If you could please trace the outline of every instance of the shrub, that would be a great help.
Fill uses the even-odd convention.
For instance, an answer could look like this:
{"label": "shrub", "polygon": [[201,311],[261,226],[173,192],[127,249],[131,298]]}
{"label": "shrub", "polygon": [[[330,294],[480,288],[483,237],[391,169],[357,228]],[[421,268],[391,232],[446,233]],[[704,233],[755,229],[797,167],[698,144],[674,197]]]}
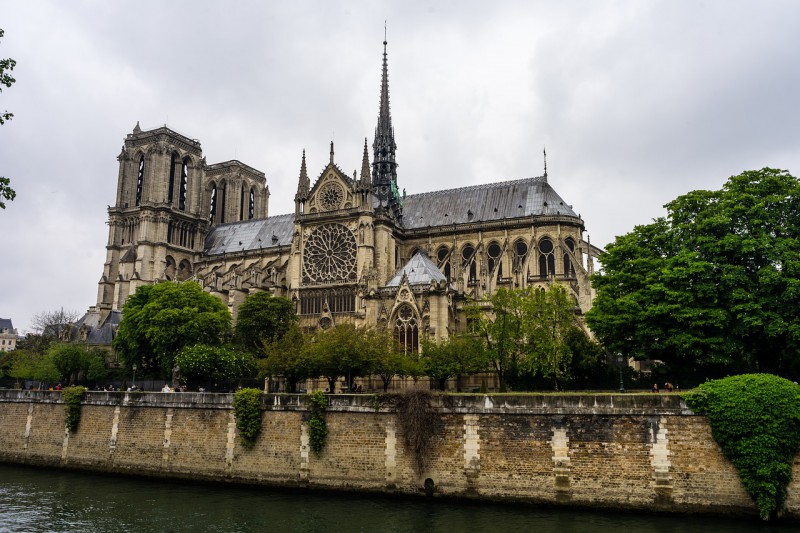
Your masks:
{"label": "shrub", "polygon": [[785,379],[770,374],[747,374],[705,382],[696,391],[685,395],[686,404],[697,413],[708,415],[713,437],[725,454],[737,468],[744,487],[754,500],[762,520],[769,520],[781,510],[787,495],[787,486],[791,480],[793,459],[800,448],[800,387]]}
{"label": "shrub", "polygon": [[236,426],[241,438],[241,443],[244,448],[252,448],[262,428],[261,409],[260,410],[262,392],[258,389],[254,388],[246,388],[236,391],[233,404],[236,421]]}
{"label": "shrub", "polygon": [[310,414],[310,418],[308,423],[309,429],[309,444],[313,452],[319,456],[325,445],[328,432],[325,414],[328,402],[328,399],[322,391],[316,391],[309,394]]}
{"label": "shrub", "polygon": [[67,430],[72,433],[77,431],[80,420],[82,396],[87,389],[82,386],[65,387],[61,392],[65,408],[65,425]]}

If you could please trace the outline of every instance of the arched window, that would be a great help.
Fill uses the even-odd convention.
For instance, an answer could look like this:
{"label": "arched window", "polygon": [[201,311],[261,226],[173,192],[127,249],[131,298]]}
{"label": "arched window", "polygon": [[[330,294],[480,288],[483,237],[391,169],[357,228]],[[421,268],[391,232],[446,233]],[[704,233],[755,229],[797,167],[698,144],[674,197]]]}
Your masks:
{"label": "arched window", "polygon": [[477,269],[475,259],[475,248],[470,244],[466,244],[462,250],[462,265],[464,270],[468,270],[468,281],[471,283],[477,281]]}
{"label": "arched window", "polygon": [[404,304],[398,310],[395,322],[395,330],[399,344],[404,354],[417,353],[419,345],[419,330],[416,316],[410,305]]}
{"label": "arched window", "polygon": [[187,197],[188,183],[188,178],[189,158],[184,158],[183,163],[181,167],[181,180],[180,187],[179,204],[178,206],[180,210],[186,210]]}
{"label": "arched window", "polygon": [[222,182],[222,190],[220,206],[220,223],[225,223],[225,215],[227,203],[226,201],[227,191],[227,182]]}
{"label": "arched window", "polygon": [[177,274],[177,281],[184,281],[188,279],[192,276],[192,265],[188,260],[184,259],[180,263]]}
{"label": "arched window", "polygon": [[255,214],[254,210],[255,206],[255,196],[254,191],[251,187],[250,191],[249,200],[248,216],[248,220],[254,218],[254,214]]}
{"label": "arched window", "polygon": [[165,269],[164,276],[166,280],[174,280],[176,275],[177,267],[176,263],[173,257],[168,255],[166,258],[166,264]]}
{"label": "arched window", "polygon": [[178,158],[178,154],[173,152],[171,156],[170,165],[169,177],[167,202],[172,205],[174,197],[175,178],[177,162]]}
{"label": "arched window", "polygon": [[449,249],[445,246],[443,246],[438,249],[437,254],[437,258],[439,263],[439,267],[442,271],[446,279],[450,282],[451,275],[451,271],[449,257]]}
{"label": "arched window", "polygon": [[210,223],[214,223],[216,214],[217,206],[217,189],[216,184],[212,183],[210,193],[209,218]]}
{"label": "arched window", "polygon": [[145,160],[144,155],[141,155],[139,160],[136,191],[135,205],[139,206],[141,202],[143,191],[143,187],[145,164]]}
{"label": "arched window", "polygon": [[[566,252],[563,254],[564,266],[564,276],[571,278],[575,277],[575,268],[573,263],[571,259],[571,254]],[[566,246],[570,252],[574,253],[575,249],[575,244],[574,240],[569,236],[565,241]]]}
{"label": "arched window", "polygon": [[513,272],[520,272],[524,266],[526,257],[528,252],[528,245],[524,240],[520,239],[514,243],[514,251]]}
{"label": "arched window", "polygon": [[244,220],[245,197],[245,195],[244,186],[242,186],[240,194],[240,200],[239,221]]}
{"label": "arched window", "polygon": [[540,277],[545,278],[551,275],[555,275],[555,258],[553,242],[548,238],[544,238],[539,241],[539,271]]}
{"label": "arched window", "polygon": [[490,274],[494,272],[495,268],[497,268],[497,277],[498,279],[502,278],[502,259],[501,261],[502,250],[501,246],[495,242],[491,242],[487,250],[489,258],[488,261],[488,266]]}

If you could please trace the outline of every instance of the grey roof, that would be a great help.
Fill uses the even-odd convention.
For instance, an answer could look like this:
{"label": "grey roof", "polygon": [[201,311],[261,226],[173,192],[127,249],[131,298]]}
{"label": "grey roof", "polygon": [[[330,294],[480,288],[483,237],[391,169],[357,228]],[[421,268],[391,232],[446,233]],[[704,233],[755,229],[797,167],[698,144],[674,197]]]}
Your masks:
{"label": "grey roof", "polygon": [[2,329],[6,329],[10,332],[8,333],[13,333],[14,330],[13,325],[11,319],[6,319],[0,318],[0,331],[4,330]]}
{"label": "grey roof", "polygon": [[445,276],[440,272],[438,268],[427,255],[421,252],[417,252],[396,274],[386,285],[388,287],[396,287],[400,285],[403,275],[405,274],[410,285],[426,285],[432,282],[446,281]]}
{"label": "grey roof", "polygon": [[78,330],[82,327],[85,327],[86,335],[85,341],[89,344],[96,345],[111,345],[116,331],[122,319],[122,312],[118,310],[110,311],[103,322],[100,322],[101,315],[100,311],[92,310],[85,314],[76,322],[75,326]]}
{"label": "grey roof", "polygon": [[[260,248],[266,249],[276,246],[291,245],[294,220],[294,214],[275,215],[264,219],[255,219],[247,221],[219,225],[214,227],[206,237],[205,242],[205,253],[210,255],[235,252],[246,250],[252,250]],[[273,236],[278,238],[273,244]]]}
{"label": "grey roof", "polygon": [[482,222],[535,215],[559,215],[579,217],[548,183],[546,177],[534,177],[524,179],[409,195],[403,201],[403,220],[405,228],[412,229],[475,222]]}

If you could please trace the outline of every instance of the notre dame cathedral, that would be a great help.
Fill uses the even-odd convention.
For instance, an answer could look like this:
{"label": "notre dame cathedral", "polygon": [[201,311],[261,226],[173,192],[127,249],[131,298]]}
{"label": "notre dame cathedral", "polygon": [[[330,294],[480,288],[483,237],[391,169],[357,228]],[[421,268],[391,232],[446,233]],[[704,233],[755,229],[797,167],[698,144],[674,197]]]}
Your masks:
{"label": "notre dame cathedral", "polygon": [[268,291],[293,301],[302,326],[311,329],[344,323],[391,327],[407,351],[419,350],[420,338],[442,338],[466,327],[462,309],[467,300],[485,297],[501,287],[513,288],[561,283],[570,290],[580,313],[589,310],[593,296],[589,280],[599,250],[583,240],[584,222],[549,184],[545,163],[543,176],[416,194],[399,193],[395,136],[390,112],[386,44],[384,40],[379,111],[370,153],[366,139],[360,171],[348,176],[335,162],[332,142],[329,162],[312,183],[303,152],[293,214],[268,215],[269,192],[264,173],[236,160],[208,165],[198,142],[164,127],[143,132],[137,124],[120,151],[116,203],[109,208],[107,256],[95,306],[82,320],[83,339],[109,342],[126,298],[140,286],[166,280],[195,280],[227,304],[235,317],[238,306],[250,292]]}

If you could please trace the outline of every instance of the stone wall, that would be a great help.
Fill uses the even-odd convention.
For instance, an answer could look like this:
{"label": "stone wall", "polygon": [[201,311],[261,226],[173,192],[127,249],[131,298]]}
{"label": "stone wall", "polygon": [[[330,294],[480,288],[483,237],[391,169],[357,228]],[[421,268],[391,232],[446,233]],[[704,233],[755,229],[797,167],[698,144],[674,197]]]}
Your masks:
{"label": "stone wall", "polygon": [[[754,505],[742,487],[736,471],[713,441],[706,418],[694,415],[676,395],[474,395],[433,397],[438,418],[432,451],[424,471],[418,473],[393,411],[386,408],[377,409],[372,395],[332,395],[327,417],[329,432],[326,448],[317,457],[308,446],[307,397],[300,395],[263,395],[263,430],[252,450],[240,446],[232,408],[232,395],[191,393],[86,393],[77,432],[66,434],[60,392],[0,391],[0,461],[153,476],[292,486],[414,494],[424,494],[426,482],[435,495],[540,503],[665,511],[756,515]],[[797,458],[785,513],[800,520],[800,462]]]}

